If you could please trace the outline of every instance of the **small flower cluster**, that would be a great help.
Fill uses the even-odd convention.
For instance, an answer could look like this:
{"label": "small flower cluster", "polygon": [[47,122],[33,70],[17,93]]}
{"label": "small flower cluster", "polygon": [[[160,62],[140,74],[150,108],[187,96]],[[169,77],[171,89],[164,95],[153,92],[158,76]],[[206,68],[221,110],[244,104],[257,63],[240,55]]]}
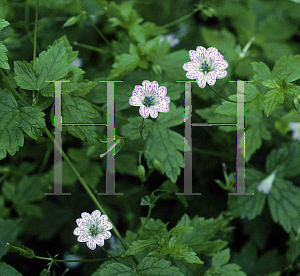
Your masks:
{"label": "small flower cluster", "polygon": [[[211,47],[206,50],[203,46],[198,46],[196,51],[190,50],[189,54],[191,61],[183,65],[183,69],[187,71],[186,77],[190,79],[196,79],[199,87],[203,88],[206,86],[206,82],[211,86],[215,84],[216,80],[226,77],[227,73],[225,69],[228,67],[228,63],[223,58],[216,48]],[[149,115],[153,118],[157,118],[159,112],[169,112],[170,98],[166,96],[167,92],[167,88],[163,86],[159,87],[156,81],[151,82],[147,80],[143,80],[142,86],[136,85],[129,100],[129,104],[133,106],[140,106],[139,114],[146,119]],[[174,39],[171,36],[167,39]]]}

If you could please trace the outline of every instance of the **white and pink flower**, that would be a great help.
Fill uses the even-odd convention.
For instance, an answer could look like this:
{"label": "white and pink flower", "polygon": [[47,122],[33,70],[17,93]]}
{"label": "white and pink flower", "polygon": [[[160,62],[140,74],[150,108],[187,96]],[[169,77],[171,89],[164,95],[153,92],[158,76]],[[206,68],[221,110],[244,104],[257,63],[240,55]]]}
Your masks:
{"label": "white and pink flower", "polygon": [[225,69],[228,67],[228,63],[224,60],[222,55],[218,51],[215,47],[211,47],[206,50],[203,46],[198,46],[195,52],[194,50],[189,51],[189,56],[192,62],[185,63],[182,68],[187,71],[186,77],[190,79],[196,79],[199,87],[204,88],[206,85],[206,81],[210,86],[214,85],[217,79],[221,79],[226,77],[227,73]]}

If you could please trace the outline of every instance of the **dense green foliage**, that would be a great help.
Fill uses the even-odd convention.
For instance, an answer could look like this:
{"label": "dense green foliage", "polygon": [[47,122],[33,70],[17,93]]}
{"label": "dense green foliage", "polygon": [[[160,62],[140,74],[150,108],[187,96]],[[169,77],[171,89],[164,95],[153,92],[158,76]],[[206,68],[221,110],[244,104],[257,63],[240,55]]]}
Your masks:
{"label": "dense green foliage", "polygon": [[[136,0],[126,1],[86,0],[22,0],[18,1],[0,0],[0,15],[0,276],[29,275],[76,275],[109,276],[150,275],[197,276],[201,275],[258,276],[300,275],[300,54],[300,4],[298,0],[214,0],[210,1],[182,0]],[[195,50],[197,46],[217,48],[229,65],[226,78],[216,80],[213,89],[231,101],[237,100],[236,80],[253,81],[245,83],[245,191],[254,195],[230,196],[236,189],[236,150],[244,152],[244,139],[236,140],[236,126],[192,127],[193,191],[202,195],[187,196],[174,194],[184,191],[184,83],[179,81],[188,80],[182,66],[190,61],[189,50]],[[125,195],[98,195],[106,190],[106,157],[98,157],[107,151],[106,127],[97,125],[82,126],[70,125],[62,127],[63,171],[63,192],[71,195],[52,196],[44,194],[53,192],[54,164],[54,86],[51,80],[70,80],[62,84],[62,123],[106,123],[107,103],[106,83],[101,81],[116,80],[114,86],[116,147],[115,151],[116,191]],[[208,85],[203,89],[192,82],[192,123],[236,123],[236,103],[224,100],[213,92]],[[159,114],[156,119],[148,118],[143,121],[142,136],[140,131],[142,118],[137,107],[129,105],[129,100],[136,85],[141,85],[144,80],[155,81],[168,89],[167,95],[171,100],[169,112]],[[98,247],[92,251],[83,243],[77,244],[73,231],[82,212],[90,213],[97,209],[107,215],[114,227],[103,248]],[[68,272],[62,260],[67,260],[67,252],[82,263]]]}

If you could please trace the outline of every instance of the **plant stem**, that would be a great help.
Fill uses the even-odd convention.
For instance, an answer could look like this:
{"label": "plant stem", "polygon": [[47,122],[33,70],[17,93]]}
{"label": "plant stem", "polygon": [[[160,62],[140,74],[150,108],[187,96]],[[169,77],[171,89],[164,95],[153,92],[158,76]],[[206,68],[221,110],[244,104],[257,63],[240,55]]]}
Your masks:
{"label": "plant stem", "polygon": [[[56,142],[56,146],[59,147],[58,150],[61,152],[62,156],[64,159],[68,164],[78,179],[81,184],[84,188],[92,200],[101,212],[103,214],[107,214],[104,208],[102,207],[97,199],[89,187],[85,182],[64,151],[60,148],[57,143]],[[30,106],[30,104],[24,99],[22,97],[13,87],[1,69],[0,68],[0,72],[8,86],[9,86],[11,92],[22,101],[25,105]],[[129,247],[128,244],[123,240],[120,234],[117,229],[114,225],[110,219],[110,221],[113,226],[112,230],[116,236],[120,241],[122,245],[125,249],[126,251]],[[43,129],[46,134],[50,140],[54,143],[54,138],[46,126]],[[134,255],[132,257],[136,264],[138,264],[138,262]],[[137,132],[140,131],[139,129]]]}
{"label": "plant stem", "polygon": [[102,33],[100,30],[94,23],[87,12],[86,13],[87,18],[96,31],[106,43],[111,49],[111,45],[110,43]]}
{"label": "plant stem", "polygon": [[36,49],[37,33],[37,28],[38,16],[39,0],[37,0],[36,7],[35,20],[34,37],[34,41],[33,58],[33,69],[36,70]]}
{"label": "plant stem", "polygon": [[[211,90],[219,96],[225,100],[231,102],[236,103],[238,102],[229,99],[225,97],[220,94],[213,88],[211,87],[213,86],[208,85]],[[246,103],[251,103],[251,101],[249,102],[243,102]]]}
{"label": "plant stem", "polygon": [[198,10],[194,10],[194,11],[176,20],[162,26],[159,26],[163,28],[168,28],[181,22],[187,19],[195,14]]}
{"label": "plant stem", "polygon": [[143,126],[144,121],[144,117],[143,116],[141,124],[141,128],[140,133],[142,140],[145,140],[142,134]]}

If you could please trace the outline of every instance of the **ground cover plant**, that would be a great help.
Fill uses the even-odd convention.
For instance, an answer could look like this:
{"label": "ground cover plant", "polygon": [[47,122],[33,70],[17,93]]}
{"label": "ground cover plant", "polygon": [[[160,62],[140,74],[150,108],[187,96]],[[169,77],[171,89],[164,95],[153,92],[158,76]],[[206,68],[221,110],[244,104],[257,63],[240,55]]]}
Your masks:
{"label": "ground cover plant", "polygon": [[[224,1],[166,0],[162,1],[50,0],[1,0],[0,13],[0,275],[44,275],[81,275],[98,276],[161,275],[300,276],[300,271],[300,47],[300,2],[296,0],[232,0]],[[242,193],[237,195],[237,157],[243,155],[245,181]],[[241,86],[243,91],[242,111],[237,112],[240,105],[238,92]],[[187,122],[191,122],[191,140],[186,136]],[[242,127],[236,122],[241,117],[245,123]],[[193,189],[188,191],[188,177]],[[59,155],[63,162],[55,161]]]}

